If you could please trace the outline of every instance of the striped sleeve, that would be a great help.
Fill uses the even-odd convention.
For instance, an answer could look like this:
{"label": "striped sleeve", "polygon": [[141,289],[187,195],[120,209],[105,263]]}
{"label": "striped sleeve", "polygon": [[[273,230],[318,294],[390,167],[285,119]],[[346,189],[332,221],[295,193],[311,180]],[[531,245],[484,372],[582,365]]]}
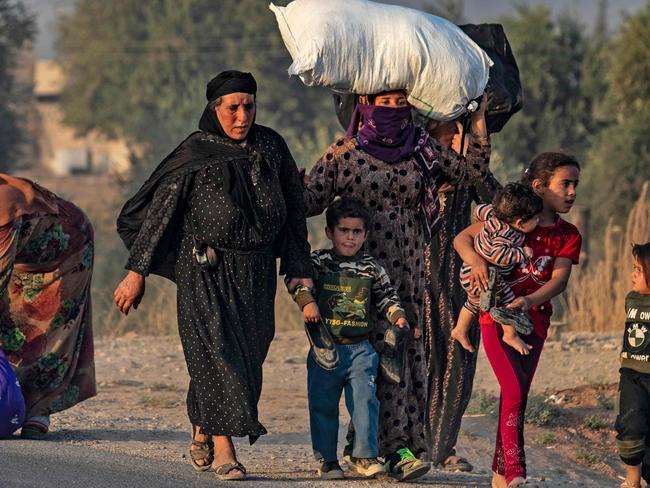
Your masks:
{"label": "striped sleeve", "polygon": [[490,235],[486,228],[488,224],[487,221],[480,233],[476,235],[475,244],[475,250],[488,261],[493,264],[500,267],[506,267],[514,264],[527,262],[527,259],[522,248],[510,239],[504,236],[498,236]]}

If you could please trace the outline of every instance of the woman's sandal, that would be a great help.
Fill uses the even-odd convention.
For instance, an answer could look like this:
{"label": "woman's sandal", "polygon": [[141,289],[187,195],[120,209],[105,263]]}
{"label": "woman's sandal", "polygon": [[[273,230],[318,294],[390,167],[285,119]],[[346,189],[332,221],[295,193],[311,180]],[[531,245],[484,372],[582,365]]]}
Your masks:
{"label": "woman's sandal", "polygon": [[443,461],[442,465],[442,469],[446,471],[455,472],[471,472],[473,469],[473,467],[465,458],[454,455],[448,457]]}
{"label": "woman's sandal", "polygon": [[[200,442],[192,438],[192,446],[190,449],[190,457],[193,468],[198,471],[206,471],[211,468],[214,458],[214,444],[211,438],[206,442]],[[196,434],[196,430],[193,429],[193,438]],[[199,464],[199,461],[203,461],[204,464]]]}
{"label": "woman's sandal", "polygon": [[213,469],[219,480],[230,481],[242,480],[246,479],[246,470],[244,466],[236,460],[235,462],[231,463],[227,463],[217,467],[214,467]]}
{"label": "woman's sandal", "polygon": [[40,440],[44,439],[47,435],[49,427],[39,422],[26,421],[23,425],[21,429],[20,437],[24,439],[33,440]]}

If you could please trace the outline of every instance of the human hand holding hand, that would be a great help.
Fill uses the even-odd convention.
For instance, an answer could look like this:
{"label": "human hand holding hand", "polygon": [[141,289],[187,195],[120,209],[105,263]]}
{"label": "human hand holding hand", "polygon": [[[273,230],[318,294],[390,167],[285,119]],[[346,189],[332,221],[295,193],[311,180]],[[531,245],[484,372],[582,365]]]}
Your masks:
{"label": "human hand holding hand", "polygon": [[403,317],[401,317],[396,320],[395,325],[399,327],[400,328],[409,328],[409,326],[408,321]]}
{"label": "human hand holding hand", "polygon": [[314,281],[310,278],[292,278],[287,285],[287,289],[289,293],[293,293],[297,286],[301,285],[310,289],[314,290]]}
{"label": "human hand holding hand", "polygon": [[514,301],[505,306],[508,308],[512,309],[516,308],[524,312],[528,312],[532,306],[531,300],[526,296],[522,296],[521,297],[517,297]]}
{"label": "human hand holding hand", "polygon": [[319,310],[316,302],[311,302],[306,305],[303,309],[303,316],[304,322],[317,322],[320,318]]}
{"label": "human hand holding hand", "polygon": [[118,308],[123,314],[128,315],[130,308],[137,309],[145,292],[145,277],[133,271],[129,271],[124,279],[120,283],[115,290],[114,295],[114,301]]}

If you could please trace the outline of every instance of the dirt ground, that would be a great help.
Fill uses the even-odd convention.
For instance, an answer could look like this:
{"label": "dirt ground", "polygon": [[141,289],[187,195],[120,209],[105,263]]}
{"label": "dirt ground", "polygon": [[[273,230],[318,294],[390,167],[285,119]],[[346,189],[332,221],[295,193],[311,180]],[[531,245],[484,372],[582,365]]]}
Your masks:
{"label": "dirt ground", "polygon": [[[50,450],[58,443],[83,446],[91,449],[174,463],[178,470],[191,470],[187,455],[190,431],[185,412],[185,395],[188,379],[178,337],[144,337],[132,334],[124,337],[98,340],[95,347],[99,396],[53,417]],[[529,410],[532,416],[526,432],[529,476],[541,486],[565,487],[582,486],[617,486],[616,475],[622,471],[616,459],[611,428],[614,416],[613,408],[617,375],[617,339],[612,336],[579,336],[548,342],[533,386],[534,394]],[[302,332],[281,332],[273,343],[265,368],[265,382],[260,408],[260,418],[270,432],[251,447],[244,438],[236,442],[240,458],[254,477],[285,484],[316,486],[315,463],[311,455],[305,380],[307,344]],[[489,487],[489,470],[494,439],[496,382],[481,351],[474,397],[464,421],[457,449],[477,467],[471,474],[452,474],[434,470],[414,484],[420,486]],[[363,486],[379,486],[393,482],[387,480],[357,481]],[[347,417],[342,406],[341,424],[346,425]],[[336,481],[334,485],[348,486]]]}
{"label": "dirt ground", "polygon": [[[102,454],[110,453],[169,463],[180,473],[191,470],[188,458],[190,430],[185,411],[185,396],[188,378],[178,337],[130,335],[117,338],[103,338],[96,341],[98,396],[54,417],[48,450],[59,444],[84,447]],[[586,486],[591,487],[619,486],[617,476],[623,471],[616,456],[612,429],[618,372],[617,354],[621,335],[565,334],[557,340],[548,341],[535,379],[527,417],[526,435],[529,475],[539,486],[568,487]],[[244,438],[236,441],[240,458],[254,478],[263,479],[275,485],[319,486],[315,476],[316,465],[311,454],[306,393],[306,367],[307,342],[302,331],[281,331],[276,337],[265,365],[265,379],[259,417],[270,433],[251,447]],[[490,487],[490,469],[496,423],[498,385],[481,349],[472,401],[463,422],[457,451],[476,466],[471,474],[452,474],[434,470],[414,484],[419,486]],[[24,174],[75,201],[93,216],[99,240],[113,237],[114,215],[104,207],[115,191],[116,182],[109,176],[54,178],[41,174]],[[167,323],[159,317],[174,309],[152,301],[148,308],[160,308],[158,315],[144,316],[141,310],[129,318],[139,330],[173,330],[173,327],[154,327],[146,320]],[[278,315],[278,328],[286,328],[289,318],[300,314]],[[107,330],[115,318],[106,316],[104,323],[96,323],[98,329]],[[341,440],[348,416],[341,405]],[[364,486],[382,486],[389,481],[358,481]],[[0,441],[0,452],[4,442],[15,442],[18,450],[20,441]],[[210,481],[210,473],[200,475]],[[107,283],[111,291],[115,283]],[[348,486],[337,481],[336,486]]]}

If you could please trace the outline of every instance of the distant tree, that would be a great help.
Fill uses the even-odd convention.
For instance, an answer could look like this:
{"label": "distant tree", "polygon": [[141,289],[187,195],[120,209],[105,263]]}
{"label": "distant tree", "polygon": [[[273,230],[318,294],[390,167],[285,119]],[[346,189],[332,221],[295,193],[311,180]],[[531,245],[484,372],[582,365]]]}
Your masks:
{"label": "distant tree", "polygon": [[417,7],[421,10],[447,19],[457,24],[464,23],[464,0],[421,0]]}
{"label": "distant tree", "polygon": [[496,169],[499,177],[506,180],[517,178],[523,168],[537,152],[552,149],[562,149],[575,153],[579,158],[584,155],[588,146],[588,137],[594,130],[592,113],[595,94],[591,93],[586,96],[583,89],[585,84],[584,61],[587,55],[589,42],[582,27],[574,17],[566,14],[557,20],[553,19],[550,9],[545,6],[534,6],[521,3],[515,5],[515,14],[500,19],[510,42],[519,67],[524,93],[524,109],[514,116],[502,132],[494,137]]}
{"label": "distant tree", "polygon": [[[115,215],[124,200],[160,160],[197,127],[205,102],[206,83],[213,76],[224,69],[237,69],[253,72],[258,82],[258,122],[272,127],[285,137],[299,164],[311,165],[332,140],[334,128],[338,129],[331,95],[328,91],[305,87],[298,79],[289,79],[286,71],[292,61],[282,42],[274,15],[268,8],[268,0],[76,0],[74,11],[60,19],[57,52],[68,77],[62,100],[66,121],[81,133],[96,129],[110,136],[124,138],[132,144],[147,148],[144,155],[134,158],[134,176],[114,201],[104,203]],[[94,293],[100,316],[114,306],[106,298],[123,275],[124,248],[111,225],[98,229],[98,249],[95,267]]]}
{"label": "distant tree", "polygon": [[205,85],[212,76],[225,68],[252,71],[259,82],[258,122],[272,126],[288,139],[291,146],[311,137],[321,125],[331,130],[336,127],[332,99],[326,91],[306,88],[298,79],[289,79],[286,70],[292,61],[282,42],[275,19],[266,2],[258,0],[202,0],[118,0],[110,2],[78,0],[75,11],[61,19],[58,52],[68,75],[68,83],[63,94],[63,104],[67,122],[82,132],[96,128],[111,136],[119,136],[149,148],[144,165],[150,167],[169,151],[187,134],[196,128],[204,103]]}
{"label": "distant tree", "polygon": [[596,19],[594,29],[594,38],[602,37],[606,39],[608,31],[608,22],[607,20],[609,4],[608,0],[598,0],[598,7]]}
{"label": "distant tree", "polygon": [[610,87],[609,95],[612,111],[620,118],[625,118],[630,113],[644,113],[650,117],[650,77],[650,0],[646,0],[646,6],[634,15],[626,18],[619,32],[613,39],[609,59],[610,64],[606,71]]}
{"label": "distant tree", "polygon": [[26,43],[32,39],[34,32],[34,21],[20,1],[0,0],[0,171],[9,171],[19,152],[20,145],[24,140],[22,126],[21,105],[15,89],[14,70],[18,52]]}
{"label": "distant tree", "polygon": [[650,86],[648,82],[650,76],[650,0],[637,14],[627,18],[602,55],[601,70],[606,72],[608,87],[604,94],[603,110],[609,117],[610,125],[594,139],[585,173],[584,194],[592,209],[594,227],[598,230],[602,229],[610,218],[620,221],[625,217],[638,196],[644,182],[650,180]]}

